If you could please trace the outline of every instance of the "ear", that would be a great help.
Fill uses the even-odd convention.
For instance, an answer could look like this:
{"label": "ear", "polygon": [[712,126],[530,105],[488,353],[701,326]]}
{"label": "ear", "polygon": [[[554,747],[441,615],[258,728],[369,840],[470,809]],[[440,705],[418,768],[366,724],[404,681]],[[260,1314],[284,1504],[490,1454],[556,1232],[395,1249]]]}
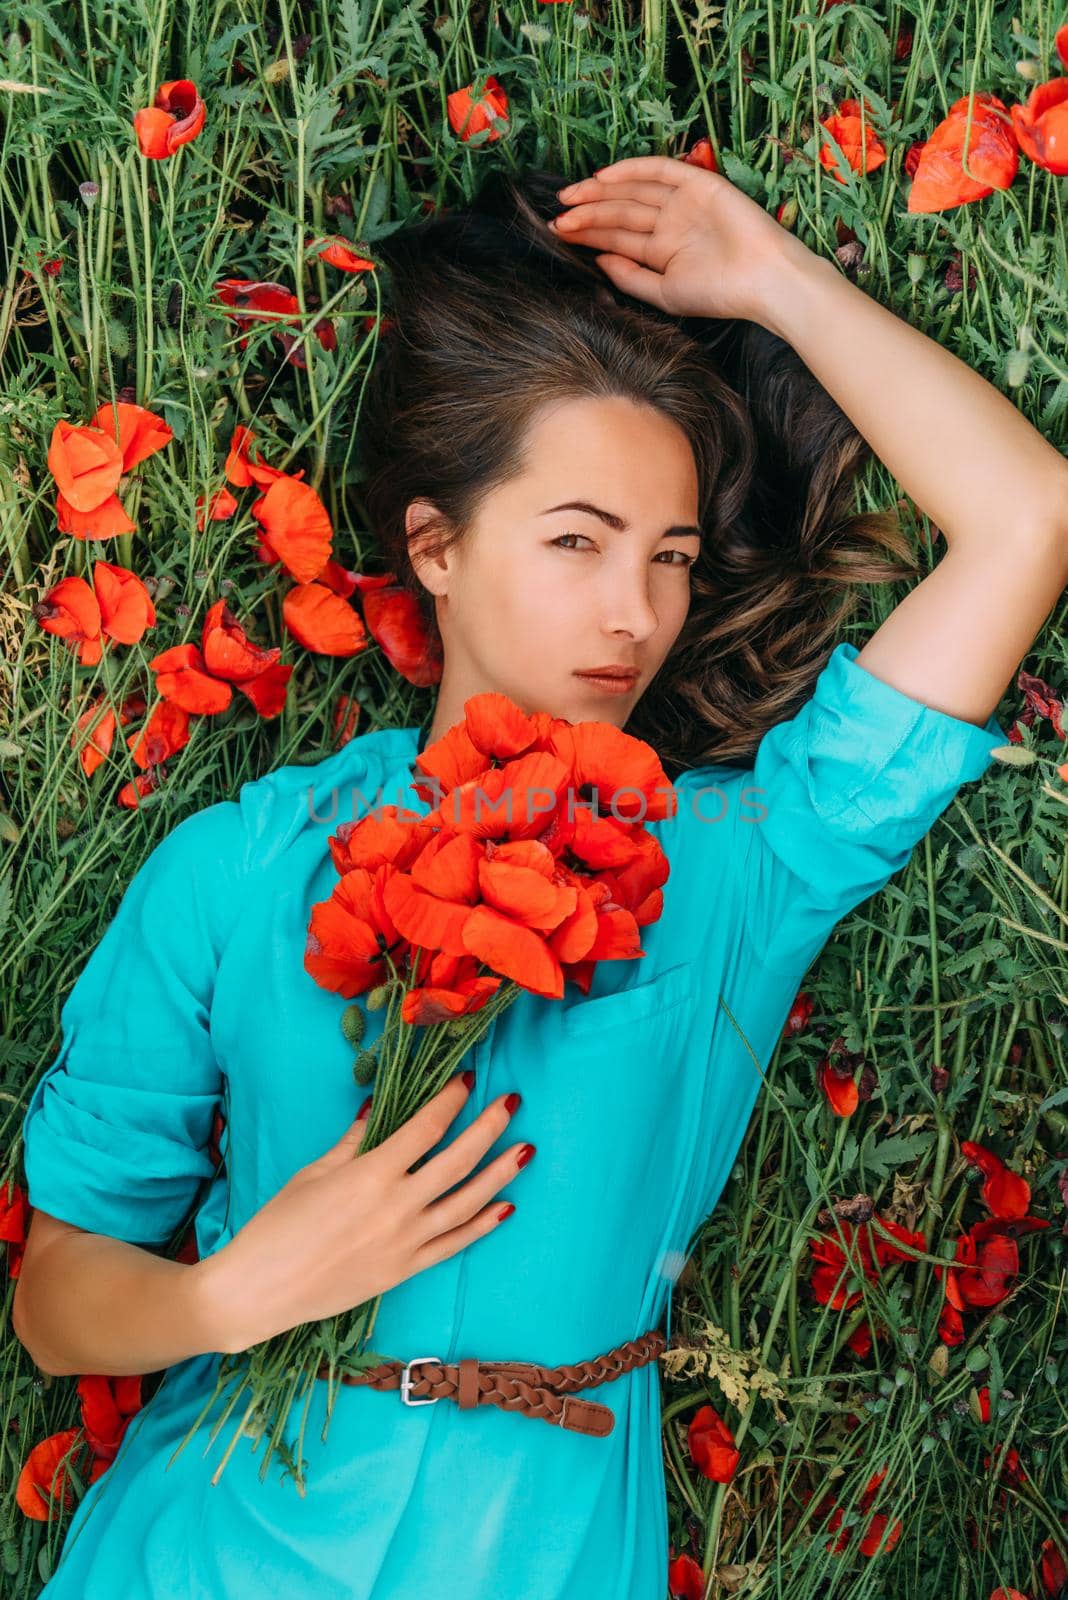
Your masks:
{"label": "ear", "polygon": [[434,595],[442,595],[446,593],[448,573],[447,557],[434,555],[431,547],[442,533],[443,516],[438,507],[428,500],[417,499],[409,503],[405,516],[405,524],[409,558],[416,575],[425,588]]}

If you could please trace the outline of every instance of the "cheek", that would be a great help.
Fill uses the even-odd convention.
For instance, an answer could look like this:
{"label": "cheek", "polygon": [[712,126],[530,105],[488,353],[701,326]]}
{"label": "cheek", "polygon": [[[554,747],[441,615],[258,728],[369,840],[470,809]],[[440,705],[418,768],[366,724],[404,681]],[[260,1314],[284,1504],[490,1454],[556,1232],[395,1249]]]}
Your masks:
{"label": "cheek", "polygon": [[582,614],[584,609],[576,584],[563,582],[559,564],[537,558],[536,554],[517,546],[511,558],[498,559],[496,555],[482,563],[477,580],[477,589],[480,596],[479,620],[482,627],[491,616],[493,631],[517,639],[543,639],[550,633],[558,633],[571,613]]}

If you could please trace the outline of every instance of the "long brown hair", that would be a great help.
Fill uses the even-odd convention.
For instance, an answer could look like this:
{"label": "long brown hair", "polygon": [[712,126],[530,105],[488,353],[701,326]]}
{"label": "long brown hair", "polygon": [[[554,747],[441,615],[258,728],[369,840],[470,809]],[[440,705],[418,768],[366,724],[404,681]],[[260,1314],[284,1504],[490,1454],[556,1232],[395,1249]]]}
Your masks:
{"label": "long brown hair", "polygon": [[415,497],[432,501],[441,516],[428,530],[441,550],[464,538],[484,496],[520,471],[526,429],[545,402],[567,398],[621,396],[655,408],[679,424],[693,448],[699,486],[701,549],[691,571],[691,606],[680,636],[625,726],[656,749],[671,779],[694,765],[749,763],[763,733],[803,704],[856,602],[856,584],[886,582],[917,572],[895,513],[850,514],[855,480],[870,454],[868,444],[787,343],[752,321],[675,318],[618,290],[595,264],[592,250],[558,239],[545,224],[562,209],[555,195],[567,177],[538,168],[517,179],[495,171],[468,204],[405,225],[375,245],[389,277],[388,316],[356,421],[365,513],[389,567],[416,596],[431,637],[439,639],[432,596],[416,578],[408,557],[404,513]]}

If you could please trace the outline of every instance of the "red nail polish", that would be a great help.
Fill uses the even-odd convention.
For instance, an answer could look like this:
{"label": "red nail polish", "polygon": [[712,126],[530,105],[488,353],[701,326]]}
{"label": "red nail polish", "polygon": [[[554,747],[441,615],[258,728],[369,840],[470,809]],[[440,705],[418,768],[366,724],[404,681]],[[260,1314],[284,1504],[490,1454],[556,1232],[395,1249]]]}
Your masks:
{"label": "red nail polish", "polygon": [[514,1204],[508,1203],[498,1214],[498,1222],[503,1220],[514,1212],[516,1208]]}
{"label": "red nail polish", "polygon": [[463,1080],[468,1090],[474,1088],[475,1076],[473,1069],[467,1069],[462,1074]]}
{"label": "red nail polish", "polygon": [[363,1120],[368,1114],[373,1100],[373,1095],[370,1095],[364,1102],[360,1108],[357,1117],[357,1121]]}
{"label": "red nail polish", "polygon": [[509,1114],[514,1114],[521,1103],[521,1095],[517,1092],[512,1092],[506,1098],[505,1105]]}
{"label": "red nail polish", "polygon": [[520,1167],[524,1166],[532,1157],[535,1152],[536,1148],[533,1144],[525,1144],[520,1151],[517,1157],[517,1165]]}

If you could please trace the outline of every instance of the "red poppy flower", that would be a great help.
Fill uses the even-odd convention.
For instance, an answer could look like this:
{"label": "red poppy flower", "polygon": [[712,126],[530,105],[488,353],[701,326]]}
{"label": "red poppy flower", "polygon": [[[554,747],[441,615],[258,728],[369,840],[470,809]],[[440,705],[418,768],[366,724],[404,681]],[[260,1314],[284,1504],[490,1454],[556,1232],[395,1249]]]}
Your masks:
{"label": "red poppy flower", "polygon": [[499,988],[502,977],[480,973],[477,959],[473,956],[451,956],[439,951],[434,953],[423,951],[424,961],[415,960],[414,967],[420,981],[404,995],[401,1008],[403,1022],[425,1026],[473,1014],[482,1008]]}
{"label": "red poppy flower", "polygon": [[996,189],[1009,188],[1018,171],[1019,149],[1017,135],[1005,104],[994,94],[978,93],[974,98],[967,161],[971,177],[964,173],[963,165],[969,96],[957,100],[923,145],[906,206],[910,214],[942,211],[989,196]]}
{"label": "red poppy flower", "polygon": [[844,1250],[836,1232],[827,1231],[810,1242],[810,1251],[816,1263],[810,1281],[815,1299],[819,1304],[829,1304],[832,1309],[849,1309],[862,1299],[860,1289],[847,1293],[841,1280],[847,1267],[854,1276],[862,1275],[872,1283],[878,1282],[880,1268],[894,1262],[913,1259],[908,1250],[899,1248],[899,1244],[920,1251],[926,1250],[923,1232],[909,1230],[875,1212],[873,1220],[893,1235],[893,1239],[883,1238],[865,1223],[856,1227],[844,1217],[839,1224],[848,1247]]}
{"label": "red poppy flower", "polygon": [[128,402],[106,402],[95,413],[91,425],[105,433],[116,442],[121,453],[123,473],[127,473],[169,443],[173,437],[173,430],[161,417],[144,407]]}
{"label": "red poppy flower", "polygon": [[156,625],[156,615],[153,602],[145,585],[134,573],[123,567],[97,559],[93,566],[93,587],[100,611],[101,631],[117,643],[131,645],[140,641],[146,630]]}
{"label": "red poppy flower", "polygon": [[692,147],[679,158],[688,164],[692,164],[713,172],[719,171],[711,141],[708,137],[700,137]]}
{"label": "red poppy flower", "polygon": [[158,769],[154,766],[147,771],[136,776],[134,780],[123,785],[116,798],[119,805],[134,809],[138,807],[140,797],[153,792],[159,785]]}
{"label": "red poppy flower", "polygon": [[331,554],[333,530],[328,511],[314,488],[285,473],[277,476],[266,491],[252,506],[252,514],[263,529],[263,541],[271,558],[280,561],[297,583],[306,584],[318,577]]}
{"label": "red poppy flower", "polygon": [[[295,293],[279,283],[261,280],[225,279],[215,283],[215,292],[226,309],[225,314],[241,326],[264,320],[270,321],[272,334],[283,345],[288,363],[302,369],[306,368],[306,359],[301,349],[299,336],[286,330],[285,323],[299,321],[301,314],[299,300]],[[336,334],[329,319],[320,318],[314,325],[313,330],[324,349],[336,349]],[[248,342],[247,335],[239,339],[240,348],[244,349]]]}
{"label": "red poppy flower", "polygon": [[319,985],[349,999],[387,980],[386,952],[396,966],[407,946],[391,918],[383,897],[383,885],[396,869],[387,863],[373,873],[358,867],[342,876],[328,899],[313,906],[308,929],[303,966]]}
{"label": "red poppy flower", "polygon": [[268,489],[273,482],[282,477],[301,479],[304,474],[303,469],[288,474],[253,457],[252,452],[254,437],[251,429],[243,425],[239,425],[234,428],[228,455],[224,467],[224,474],[228,481],[237,487],[248,487],[254,484],[263,489]]}
{"label": "red poppy flower", "polygon": [[90,585],[80,575],[71,575],[61,580],[32,608],[35,618],[45,630],[77,646],[77,658],[82,665],[95,665],[101,660],[101,620],[99,603]]}
{"label": "red poppy flower", "polygon": [[1019,1271],[1019,1257],[1016,1239],[1017,1234],[1049,1227],[1049,1220],[1030,1217],[1005,1221],[992,1217],[975,1224],[956,1240],[954,1266],[944,1269],[939,1263],[934,1266],[934,1274],[940,1280],[945,1273],[945,1292],[947,1301],[960,1312],[976,1307],[987,1307],[998,1304],[1007,1296]]}
{"label": "red poppy flower", "polygon": [[443,655],[437,641],[432,644],[415,596],[398,584],[370,586],[357,576],[357,587],[363,589],[362,608],[367,630],[386,656],[390,663],[408,682],[421,687],[439,684],[443,670]]}
{"label": "red poppy flower", "polygon": [[343,598],[348,598],[357,587],[357,573],[343,567],[331,557],[325,564],[317,576],[318,580]]}
{"label": "red poppy flower", "polygon": [[224,486],[211,495],[205,514],[203,495],[196,499],[197,528],[203,530],[206,518],[213,521],[226,520],[233,516],[238,506],[238,500],[229,489]]}
{"label": "red poppy flower", "polygon": [[1055,175],[1068,175],[1068,77],[1058,77],[1033,87],[1025,106],[1014,105],[1010,108],[1013,124],[1020,148],[1035,164]]}
{"label": "red poppy flower", "polygon": [[866,1557],[873,1557],[878,1553],[887,1554],[892,1550],[900,1538],[903,1528],[901,1520],[895,1520],[893,1527],[883,1543],[884,1533],[888,1519],[886,1513],[875,1513],[871,1518],[866,1531],[859,1545],[859,1552]]}
{"label": "red poppy flower", "polygon": [[133,124],[140,151],[148,159],[160,160],[171,156],[175,150],[197,138],[205,124],[206,108],[193,82],[189,80],[171,80],[161,84],[152,106],[134,113]]}
{"label": "red poppy flower", "polygon": [[115,492],[123,475],[172,439],[172,429],[150,410],[127,402],[101,405],[89,426],[73,426],[62,421],[54,429],[47,462],[58,486],[56,506],[58,530],[80,538],[106,539],[135,530]]}
{"label": "red poppy flower", "polygon": [[705,1581],[702,1567],[688,1554],[682,1553],[670,1561],[668,1569],[668,1582],[669,1594],[682,1600],[703,1600],[705,1588]]}
{"label": "red poppy flower", "polygon": [[47,1521],[52,1518],[54,1508],[60,1505],[65,1512],[74,1508],[68,1476],[68,1459],[72,1451],[85,1440],[80,1428],[72,1427],[56,1433],[38,1442],[31,1450],[21,1470],[16,1484],[15,1497],[16,1503],[25,1515],[33,1520]]}
{"label": "red poppy flower", "polygon": [[[1040,1546],[1040,1568],[1043,1585],[1048,1595],[1056,1600],[1068,1585],[1068,1565],[1053,1537],[1048,1537]],[[1062,1520],[1068,1520],[1062,1513]]]}
{"label": "red poppy flower", "polygon": [[[1068,738],[1063,719],[1063,701],[1044,680],[1021,669],[1016,680],[1016,687],[1024,694],[1025,708],[1016,720],[1030,728],[1039,717],[1048,719],[1058,739]],[[1021,736],[1016,730],[1015,723],[1010,730],[1010,740],[1016,735],[1014,742],[1020,742]]]}
{"label": "red poppy flower", "polygon": [[74,425],[60,419],[53,430],[47,458],[48,466],[65,501],[73,511],[88,512],[97,509],[115,493],[123,472],[122,450],[114,438],[98,427]]}
{"label": "red poppy flower", "polygon": [[289,633],[307,649],[318,654],[343,657],[355,655],[367,647],[366,630],[359,616],[349,603],[323,584],[309,582],[296,585],[285,594],[283,601],[283,621]]}
{"label": "red poppy flower", "polygon": [[[340,236],[332,239],[322,248],[318,248],[317,252],[320,258],[342,271],[350,273],[375,269],[375,262],[358,254],[346,239]],[[309,249],[316,247],[316,241],[308,240],[305,247]]]}
{"label": "red poppy flower", "polygon": [[218,677],[233,683],[249,698],[263,717],[269,719],[278,714],[285,701],[287,684],[293,670],[292,664],[280,664],[280,647],[262,648],[251,643],[224,601],[220,600],[209,609],[202,628],[202,650],[206,669]]}
{"label": "red poppy flower", "polygon": [[853,1070],[848,1061],[836,1055],[829,1055],[822,1058],[818,1068],[818,1082],[827,1103],[834,1114],[841,1117],[848,1117],[856,1110],[860,1100],[858,1088],[853,1075]]}
{"label": "red poppy flower", "polygon": [[447,95],[447,114],[451,129],[464,143],[480,132],[489,129],[487,142],[493,142],[500,138],[508,125],[508,96],[494,75],[488,75],[482,94],[477,101],[473,99],[474,84],[471,83]]}
{"label": "red poppy flower", "polygon": [[1021,1218],[1026,1215],[1031,1199],[1031,1187],[1023,1177],[1009,1170],[996,1154],[973,1141],[963,1140],[960,1148],[966,1160],[983,1172],[985,1180],[981,1189],[982,1197],[994,1217],[1006,1219]]}
{"label": "red poppy flower", "polygon": [[152,658],[148,665],[157,674],[156,687],[160,696],[187,711],[204,715],[215,715],[228,707],[232,698],[231,685],[216,678],[207,671],[200,648],[190,641],[173,647]]}
{"label": "red poppy flower", "polygon": [[29,1206],[27,1191],[13,1179],[0,1184],[0,1240],[7,1244],[7,1259],[8,1275],[10,1279],[16,1279],[20,1276],[22,1258],[24,1254],[29,1220]]}
{"label": "red poppy flower", "polygon": [[[887,158],[886,148],[874,131],[870,109],[865,106],[866,114],[862,121],[859,103],[851,98],[841,102],[837,112],[820,121],[820,126],[830,133],[840,146],[847,163],[854,172],[867,174],[877,169]],[[837,181],[844,184],[846,180],[838,170],[838,155],[830,144],[825,141],[820,146],[819,157],[821,163]]]}
{"label": "red poppy flower", "polygon": [[267,719],[277,714],[285,701],[285,688],[293,666],[279,663],[280,647],[264,649],[251,643],[223,599],[213,604],[204,618],[201,647],[189,642],[174,647],[153,658],[148,665],[157,673],[156,687],[161,697],[194,714],[214,715],[228,708],[232,698],[231,684],[235,684]]}
{"label": "red poppy flower", "polygon": [[998,1445],[992,1454],[984,1454],[984,1466],[988,1471],[997,1472],[1002,1482],[1018,1486],[1028,1482],[1028,1476],[1022,1465],[1018,1452],[1015,1447]]}
{"label": "red poppy flower", "polygon": [[87,513],[74,510],[60,491],[56,501],[57,529],[61,534],[69,534],[75,538],[101,540],[133,532],[136,526],[125,511],[117,495],[111,495],[97,507]]}
{"label": "red poppy flower", "polygon": [[142,1408],[141,1375],[90,1375],[79,1376],[76,1388],[80,1400],[82,1421],[88,1443],[96,1458],[109,1462],[114,1459],[132,1416]]}
{"label": "red poppy flower", "polygon": [[1068,67],[1068,22],[1057,29],[1054,42],[1056,51],[1063,65]]}
{"label": "red poppy flower", "polygon": [[784,1034],[788,1036],[796,1035],[806,1031],[814,1009],[814,998],[809,992],[799,991],[792,1004],[784,1028]]}
{"label": "red poppy flower", "polygon": [[[629,825],[634,841],[625,847],[626,820],[618,822],[612,870],[583,874],[561,859],[566,849],[574,863],[585,860],[577,847],[584,814],[605,796],[653,796],[650,814],[662,818],[675,794],[651,748],[605,723],[570,724],[545,713],[529,716],[505,696],[488,692],[465,702],[465,719],[417,757],[414,791],[425,800],[429,788],[436,806],[427,817],[398,818],[396,806],[341,828],[330,847],[343,884],[357,871],[375,872],[384,916],[409,947],[457,959],[431,969],[432,987],[468,996],[468,1010],[477,1006],[479,990],[468,957],[533,993],[559,999],[565,979],[600,960],[641,956],[639,915],[651,921],[658,911],[658,885],[667,877],[667,859],[640,822]],[[366,981],[366,942],[354,944],[355,971],[330,948],[324,980]],[[431,1002],[453,1011],[457,1002],[437,994]],[[416,960],[408,976],[426,977]]]}
{"label": "red poppy flower", "polygon": [[127,742],[134,763],[145,772],[153,772],[157,767],[186,746],[190,737],[190,713],[172,700],[160,700],[141,730],[128,737]]}
{"label": "red poppy flower", "polygon": [[92,776],[109,754],[117,726],[128,722],[145,707],[141,696],[132,696],[123,701],[118,716],[103,696],[99,696],[79,715],[71,736],[71,749],[78,749],[81,735],[89,731],[88,739],[81,743],[79,758],[86,776]]}
{"label": "red poppy flower", "polygon": [[740,1459],[740,1453],[735,1444],[733,1433],[710,1403],[698,1407],[688,1427],[688,1443],[691,1457],[701,1473],[710,1480],[728,1484],[734,1476]]}
{"label": "red poppy flower", "polygon": [[[938,1325],[939,1338],[947,1345],[956,1346],[963,1342],[965,1336],[963,1320],[959,1311],[947,1298],[943,1303]],[[940,1270],[936,1267],[936,1273]]]}

